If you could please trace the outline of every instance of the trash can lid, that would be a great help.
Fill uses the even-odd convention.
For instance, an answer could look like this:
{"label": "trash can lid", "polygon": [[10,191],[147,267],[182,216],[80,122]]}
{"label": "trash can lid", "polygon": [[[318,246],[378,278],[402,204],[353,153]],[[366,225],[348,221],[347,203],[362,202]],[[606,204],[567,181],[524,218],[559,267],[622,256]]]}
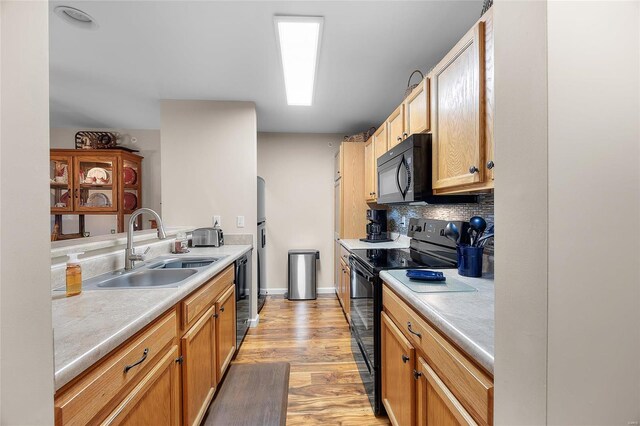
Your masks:
{"label": "trash can lid", "polygon": [[319,259],[319,250],[313,249],[293,249],[288,251],[289,256],[290,255],[295,254],[299,254],[304,255],[302,254],[311,255],[315,255],[317,259],[318,257]]}

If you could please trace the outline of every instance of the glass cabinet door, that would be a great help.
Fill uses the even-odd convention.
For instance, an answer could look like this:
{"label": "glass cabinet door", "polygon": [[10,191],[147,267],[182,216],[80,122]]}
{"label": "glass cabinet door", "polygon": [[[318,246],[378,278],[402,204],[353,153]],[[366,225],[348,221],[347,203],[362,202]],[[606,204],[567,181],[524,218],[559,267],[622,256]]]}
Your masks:
{"label": "glass cabinet door", "polygon": [[122,205],[125,215],[131,213],[141,207],[141,166],[140,162],[127,159],[122,159]]}
{"label": "glass cabinet door", "polygon": [[72,162],[71,157],[52,155],[50,158],[50,207],[52,213],[61,213],[73,211],[72,182]]}
{"label": "glass cabinet door", "polygon": [[117,172],[117,156],[99,155],[76,156],[74,166],[76,211],[93,212],[116,212],[118,207],[117,191],[119,180]]}

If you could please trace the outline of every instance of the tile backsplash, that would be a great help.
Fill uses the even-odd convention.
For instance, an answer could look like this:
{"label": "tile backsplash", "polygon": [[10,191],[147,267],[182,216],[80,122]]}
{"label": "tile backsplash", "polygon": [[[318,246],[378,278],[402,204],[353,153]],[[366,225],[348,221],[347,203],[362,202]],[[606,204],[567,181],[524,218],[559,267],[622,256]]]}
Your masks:
{"label": "tile backsplash", "polygon": [[[494,194],[483,194],[478,196],[478,203],[418,206],[402,205],[389,205],[387,219],[389,232],[397,232],[402,235],[406,235],[408,230],[409,219],[414,218],[424,218],[444,220],[461,220],[468,221],[471,217],[476,215],[481,216],[486,220],[489,226],[494,223]],[[493,272],[493,260],[494,248],[493,239],[485,246],[485,271],[489,272]],[[406,216],[406,226],[402,227],[400,225],[402,216]]]}

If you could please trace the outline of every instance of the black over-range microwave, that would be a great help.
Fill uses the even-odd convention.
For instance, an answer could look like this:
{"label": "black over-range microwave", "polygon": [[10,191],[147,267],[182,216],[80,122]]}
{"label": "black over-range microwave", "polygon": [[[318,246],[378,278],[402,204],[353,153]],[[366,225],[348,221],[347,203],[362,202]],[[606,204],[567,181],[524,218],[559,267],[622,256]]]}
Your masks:
{"label": "black over-range microwave", "polygon": [[467,195],[443,196],[433,195],[432,184],[432,134],[424,134],[414,134],[410,136],[377,159],[378,194],[377,203],[382,204],[411,203],[443,204],[466,203],[477,203],[477,196]]}

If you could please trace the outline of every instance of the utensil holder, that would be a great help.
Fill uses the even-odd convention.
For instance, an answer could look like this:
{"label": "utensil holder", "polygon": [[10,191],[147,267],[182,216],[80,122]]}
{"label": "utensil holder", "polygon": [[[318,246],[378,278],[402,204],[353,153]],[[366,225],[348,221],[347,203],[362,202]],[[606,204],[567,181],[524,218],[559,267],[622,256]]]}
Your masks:
{"label": "utensil holder", "polygon": [[465,245],[457,245],[458,265],[458,275],[470,277],[482,277],[483,253],[484,247],[476,247]]}

